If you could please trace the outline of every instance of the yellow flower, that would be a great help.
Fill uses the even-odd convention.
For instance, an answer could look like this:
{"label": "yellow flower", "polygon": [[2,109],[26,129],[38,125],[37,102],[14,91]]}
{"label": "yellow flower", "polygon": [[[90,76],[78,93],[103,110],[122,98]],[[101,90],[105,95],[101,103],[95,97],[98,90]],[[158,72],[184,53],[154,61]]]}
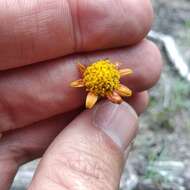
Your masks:
{"label": "yellow flower", "polygon": [[90,109],[94,106],[98,99],[98,97],[107,97],[111,102],[119,104],[123,101],[121,97],[128,97],[132,95],[132,91],[128,88],[120,83],[120,78],[124,76],[128,75],[132,73],[132,69],[118,69],[118,65],[116,64],[111,63],[109,59],[104,59],[106,60],[100,60],[94,63],[93,63],[87,67],[79,63],[78,65],[80,71],[82,75],[82,79],[76,80],[71,83],[71,87],[75,87],[77,88],[81,87],[85,87],[88,92],[88,94],[86,100],[86,108]]}

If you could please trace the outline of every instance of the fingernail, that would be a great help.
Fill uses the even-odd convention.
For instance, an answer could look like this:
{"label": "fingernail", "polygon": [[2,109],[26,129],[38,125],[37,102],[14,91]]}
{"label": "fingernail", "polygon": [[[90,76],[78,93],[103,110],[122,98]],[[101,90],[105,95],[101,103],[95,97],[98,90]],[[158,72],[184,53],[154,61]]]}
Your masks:
{"label": "fingernail", "polygon": [[96,106],[94,110],[93,119],[94,125],[99,128],[103,130],[122,150],[125,150],[130,144],[136,135],[138,123],[138,120],[136,112],[126,103],[124,101],[121,105],[110,103],[112,102],[105,101]]}

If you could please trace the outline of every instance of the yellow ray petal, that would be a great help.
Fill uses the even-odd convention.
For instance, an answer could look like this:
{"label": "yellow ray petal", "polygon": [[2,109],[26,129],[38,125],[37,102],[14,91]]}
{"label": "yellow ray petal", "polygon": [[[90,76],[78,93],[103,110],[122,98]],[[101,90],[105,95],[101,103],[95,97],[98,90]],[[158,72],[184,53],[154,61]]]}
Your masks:
{"label": "yellow ray petal", "polygon": [[128,75],[133,73],[134,72],[130,69],[120,69],[119,72],[121,77]]}
{"label": "yellow ray petal", "polygon": [[82,79],[80,79],[75,81],[74,81],[70,83],[71,88],[72,87],[79,88],[84,87],[84,83]]}
{"label": "yellow ray petal", "polygon": [[82,64],[79,62],[77,63],[80,73],[83,74],[86,69],[86,67]]}
{"label": "yellow ray petal", "polygon": [[96,103],[98,99],[98,96],[95,94],[91,92],[90,91],[87,95],[86,102],[86,108],[90,109],[93,108],[93,107]]}
{"label": "yellow ray petal", "polygon": [[117,104],[121,104],[123,100],[122,99],[120,95],[116,92],[115,91],[113,92],[108,92],[107,94],[107,98],[112,102]]}
{"label": "yellow ray petal", "polygon": [[128,97],[132,96],[132,91],[128,88],[125,86],[121,84],[120,84],[118,89],[116,91],[119,95],[124,97]]}

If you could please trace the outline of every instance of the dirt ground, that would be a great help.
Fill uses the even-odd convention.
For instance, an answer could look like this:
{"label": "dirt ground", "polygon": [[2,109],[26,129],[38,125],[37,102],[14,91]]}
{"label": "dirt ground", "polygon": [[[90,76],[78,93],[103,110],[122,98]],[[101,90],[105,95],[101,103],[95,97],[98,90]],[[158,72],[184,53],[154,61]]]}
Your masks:
{"label": "dirt ground", "polygon": [[172,35],[176,40],[184,56],[188,61],[190,63],[190,11],[190,0],[152,0],[156,14],[155,15],[155,20],[153,28],[156,31]]}
{"label": "dirt ground", "polygon": [[[168,102],[165,106],[165,102],[163,100],[163,106],[162,112],[166,108],[170,112],[169,116],[166,120],[172,119],[172,122],[170,124],[173,128],[172,132],[174,136],[183,132],[182,136],[176,139],[175,143],[168,145],[175,145],[179,143],[179,148],[184,144],[190,144],[190,132],[189,134],[190,121],[189,117],[190,111],[189,107],[190,99],[189,101],[190,91],[190,83],[183,81],[180,77],[169,64],[165,58],[165,66],[164,71],[159,84],[156,86],[152,92],[152,104],[156,93],[160,94],[160,97],[165,97]],[[190,67],[190,0],[153,0],[153,2],[156,14],[153,30],[164,33],[164,34],[168,34],[174,37],[176,41],[182,55],[189,65]],[[190,161],[190,149],[186,149],[186,152],[179,154],[177,158],[182,158],[187,157]],[[158,89],[159,90],[167,94],[162,94],[158,93]],[[175,152],[180,149],[175,149],[174,153]],[[169,92],[165,92],[167,87],[168,91]],[[187,141],[186,143],[182,143],[183,141]],[[168,125],[166,121],[165,125]],[[164,52],[163,55],[164,58]],[[151,107],[150,110],[151,113]]]}
{"label": "dirt ground", "polygon": [[[163,73],[159,82],[150,92],[151,96],[150,106],[145,114],[141,118],[139,134],[133,146],[129,161],[124,174],[124,180],[127,181],[133,174],[133,179],[137,176],[137,185],[133,187],[128,187],[124,181],[121,186],[123,190],[135,189],[136,190],[163,190],[186,190],[190,189],[190,121],[189,117],[190,113],[190,83],[180,78],[173,67],[168,61],[165,55],[164,51],[162,51],[163,59],[165,63]],[[156,14],[153,30],[172,36],[175,40],[184,59],[190,64],[190,0],[153,0],[153,2]]]}

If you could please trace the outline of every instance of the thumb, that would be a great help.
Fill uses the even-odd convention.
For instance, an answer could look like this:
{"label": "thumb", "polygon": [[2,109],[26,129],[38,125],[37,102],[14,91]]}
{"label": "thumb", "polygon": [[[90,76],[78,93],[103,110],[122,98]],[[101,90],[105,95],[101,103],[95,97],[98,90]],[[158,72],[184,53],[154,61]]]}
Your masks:
{"label": "thumb", "polygon": [[42,159],[32,182],[28,190],[53,190],[51,189],[64,190],[68,189],[77,190],[105,190],[114,190],[118,189],[123,166],[124,151],[129,145],[132,140],[135,136],[137,131],[137,116],[133,109],[126,103],[122,103],[121,105],[117,105],[107,102],[103,102],[98,105],[92,110],[86,110],[81,114],[60,134],[49,148]]}

